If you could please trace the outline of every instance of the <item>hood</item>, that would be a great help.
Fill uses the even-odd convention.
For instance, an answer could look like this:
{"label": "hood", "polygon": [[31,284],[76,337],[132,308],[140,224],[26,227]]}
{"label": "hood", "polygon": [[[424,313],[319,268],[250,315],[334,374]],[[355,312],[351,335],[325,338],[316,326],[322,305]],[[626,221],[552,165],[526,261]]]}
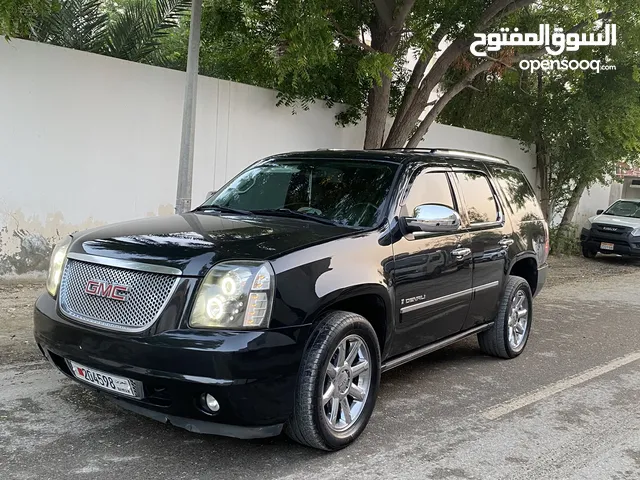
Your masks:
{"label": "hood", "polygon": [[612,225],[622,227],[629,227],[633,228],[640,227],[640,218],[635,218],[601,214],[590,218],[589,221],[593,224],[608,225]]}
{"label": "hood", "polygon": [[153,217],[100,227],[76,234],[69,252],[168,266],[182,270],[184,275],[203,276],[214,264],[224,260],[241,259],[270,259],[303,247],[355,232],[353,229],[301,220],[276,217],[220,216],[216,214],[187,213],[165,217]]}

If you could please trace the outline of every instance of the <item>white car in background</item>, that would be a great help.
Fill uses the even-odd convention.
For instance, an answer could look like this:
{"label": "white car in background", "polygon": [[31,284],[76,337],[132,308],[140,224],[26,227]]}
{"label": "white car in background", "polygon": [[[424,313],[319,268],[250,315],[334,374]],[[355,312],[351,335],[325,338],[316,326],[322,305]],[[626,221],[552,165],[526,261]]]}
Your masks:
{"label": "white car in background", "polygon": [[622,199],[617,201],[605,210],[598,210],[597,215],[589,219],[582,230],[580,238],[583,255],[587,258],[594,258],[597,253],[626,255],[631,256],[640,256],[640,199]]}

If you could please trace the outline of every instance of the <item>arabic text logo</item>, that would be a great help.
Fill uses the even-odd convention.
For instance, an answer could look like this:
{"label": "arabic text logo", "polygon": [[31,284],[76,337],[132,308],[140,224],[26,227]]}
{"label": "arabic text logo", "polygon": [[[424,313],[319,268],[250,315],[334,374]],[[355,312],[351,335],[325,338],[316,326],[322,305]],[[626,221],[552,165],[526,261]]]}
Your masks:
{"label": "arabic text logo", "polygon": [[[604,33],[581,33],[565,33],[562,28],[556,27],[552,34],[550,24],[540,25],[539,33],[520,33],[517,27],[511,33],[509,28],[501,28],[499,33],[477,33],[473,35],[479,40],[474,41],[470,48],[473,55],[480,57],[488,56],[487,52],[499,52],[503,47],[518,46],[533,46],[544,47],[549,55],[558,56],[566,51],[574,52],[585,46],[617,46],[617,24],[606,24]],[[485,46],[484,51],[478,48]]]}

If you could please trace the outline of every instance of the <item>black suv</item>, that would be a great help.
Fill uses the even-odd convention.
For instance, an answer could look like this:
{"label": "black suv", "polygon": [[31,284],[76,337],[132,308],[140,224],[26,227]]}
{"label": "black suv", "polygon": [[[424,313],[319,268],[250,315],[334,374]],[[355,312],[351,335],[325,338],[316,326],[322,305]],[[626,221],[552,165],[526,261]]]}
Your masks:
{"label": "black suv", "polygon": [[475,334],[484,353],[510,359],[524,351],[532,324],[532,296],[541,290],[547,273],[548,229],[532,189],[522,172],[500,159],[467,152],[444,150],[374,151],[322,151],[282,154],[262,160],[243,171],[198,208],[186,214],[125,222],[74,234],[53,249],[46,293],[37,300],[34,320],[36,341],[46,358],[64,374],[106,393],[124,408],[194,431],[246,438],[273,436],[284,430],[296,441],[319,449],[336,450],[354,441],[364,429],[374,409],[381,373]]}

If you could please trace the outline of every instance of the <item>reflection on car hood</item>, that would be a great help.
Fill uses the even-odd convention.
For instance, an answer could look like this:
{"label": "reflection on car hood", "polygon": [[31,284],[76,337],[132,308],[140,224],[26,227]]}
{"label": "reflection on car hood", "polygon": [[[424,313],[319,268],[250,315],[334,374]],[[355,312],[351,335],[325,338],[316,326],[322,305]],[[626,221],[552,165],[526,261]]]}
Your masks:
{"label": "reflection on car hood", "polygon": [[640,218],[623,217],[621,216],[606,215],[602,214],[591,218],[590,221],[594,224],[607,225],[611,225],[623,227],[640,227]]}
{"label": "reflection on car hood", "polygon": [[100,227],[74,235],[71,252],[174,267],[183,271],[185,275],[204,275],[212,265],[220,261],[238,259],[269,259],[309,245],[326,241],[355,231],[349,228],[285,218],[188,213],[164,217],[153,217]]}

